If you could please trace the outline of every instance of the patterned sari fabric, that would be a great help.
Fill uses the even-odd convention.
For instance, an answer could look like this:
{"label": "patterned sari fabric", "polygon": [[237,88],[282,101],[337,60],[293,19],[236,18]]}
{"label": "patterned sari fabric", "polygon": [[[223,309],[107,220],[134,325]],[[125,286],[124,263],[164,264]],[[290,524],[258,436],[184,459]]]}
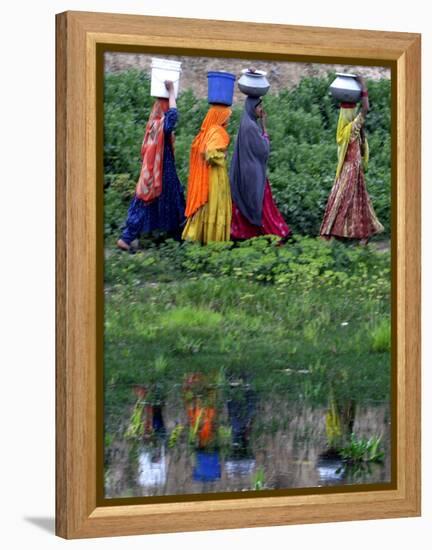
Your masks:
{"label": "patterned sari fabric", "polygon": [[339,160],[334,184],[329,197],[320,231],[321,236],[329,237],[333,236],[338,237],[356,239],[365,239],[383,231],[383,227],[377,218],[367,191],[364,176],[364,167],[367,162],[368,152],[367,142],[361,140],[361,129],[364,123],[364,118],[361,113],[355,116],[355,110],[342,108],[339,119],[337,132],[338,152]]}
{"label": "patterned sari fabric", "polygon": [[129,206],[127,218],[122,231],[121,238],[125,243],[129,245],[143,234],[150,234],[156,231],[166,233],[173,238],[180,240],[182,228],[185,221],[184,211],[185,207],[184,191],[177,175],[171,136],[174,131],[178,117],[177,109],[171,108],[164,114],[164,145],[162,175],[162,192],[156,199],[146,202],[134,196]]}
{"label": "patterned sari fabric", "polygon": [[232,208],[225,154],[229,144],[229,136],[223,126],[228,120],[232,112],[228,107],[220,106],[211,106],[203,122],[200,132],[193,141],[190,158],[190,173],[188,183],[186,209],[187,222],[182,235],[182,239],[200,242],[204,244],[214,241],[227,241],[230,237],[231,213]]}
{"label": "patterned sari fabric", "polygon": [[154,104],[148,121],[141,149],[142,165],[140,174],[136,188],[136,197],[142,201],[149,202],[157,198],[162,193],[162,175],[164,144],[164,115],[168,110],[169,104],[167,99],[157,99]]}

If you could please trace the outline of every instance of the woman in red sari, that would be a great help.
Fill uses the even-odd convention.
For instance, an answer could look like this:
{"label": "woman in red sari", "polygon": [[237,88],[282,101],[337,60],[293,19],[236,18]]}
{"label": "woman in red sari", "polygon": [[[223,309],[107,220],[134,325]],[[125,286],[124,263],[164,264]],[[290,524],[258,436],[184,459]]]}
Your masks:
{"label": "woman in red sari", "polygon": [[165,85],[169,93],[169,98],[156,98],[147,125],[141,149],[142,164],[139,178],[136,187],[135,195],[130,204],[126,220],[117,245],[121,250],[130,250],[132,241],[139,238],[141,234],[151,233],[157,231],[165,233],[175,239],[179,240],[185,219],[184,215],[185,203],[183,189],[176,172],[173,143],[174,131],[178,116],[173,82],[166,80]]}
{"label": "woman in red sari", "polygon": [[335,181],[328,200],[320,231],[320,235],[326,238],[336,237],[361,240],[362,245],[366,243],[371,236],[384,230],[375,213],[369,196],[367,192],[364,175],[364,169],[367,165],[369,154],[368,146],[364,131],[364,125],[369,106],[367,89],[363,77],[357,77],[363,89],[361,93],[362,105],[360,112],[356,115],[356,104],[342,103],[340,111],[336,137],[338,148],[338,163]]}
{"label": "woman in red sari", "polygon": [[270,145],[265,123],[266,117],[261,98],[247,97],[245,107],[236,141],[230,169],[230,179],[233,207],[231,229],[231,237],[235,240],[241,240],[263,235],[275,235],[285,239],[290,235],[291,231],[278,209],[273,199],[269,181],[266,174]]}

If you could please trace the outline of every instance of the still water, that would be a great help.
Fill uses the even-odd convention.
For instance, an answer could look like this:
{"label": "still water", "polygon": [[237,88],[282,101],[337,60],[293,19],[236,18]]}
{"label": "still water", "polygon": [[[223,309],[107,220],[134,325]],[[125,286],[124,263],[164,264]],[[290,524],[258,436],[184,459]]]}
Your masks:
{"label": "still water", "polygon": [[[326,409],[294,405],[274,399],[267,403],[251,399],[243,400],[242,406],[232,400],[219,408],[218,423],[226,426],[223,444],[206,444],[202,436],[192,444],[185,428],[191,420],[190,414],[179,399],[175,397],[153,412],[153,427],[150,432],[132,440],[121,437],[112,441],[105,451],[105,497],[109,498],[246,491],[265,489],[283,489],[391,482],[390,410],[387,404],[357,406],[353,428],[354,435],[363,438],[380,435],[384,462],[359,469],[348,468],[339,457],[325,454],[327,448],[326,425]],[[124,433],[129,417],[125,418],[117,433]],[[174,437],[177,430],[179,437]]]}

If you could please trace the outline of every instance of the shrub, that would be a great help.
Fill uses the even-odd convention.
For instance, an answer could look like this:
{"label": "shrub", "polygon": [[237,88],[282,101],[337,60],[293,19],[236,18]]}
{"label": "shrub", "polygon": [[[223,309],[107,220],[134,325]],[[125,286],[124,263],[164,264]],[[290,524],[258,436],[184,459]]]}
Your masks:
{"label": "shrub", "polygon": [[[335,141],[338,107],[328,95],[328,87],[334,76],[331,72],[326,78],[306,77],[294,88],[265,96],[264,102],[267,113],[271,145],[268,172],[275,199],[283,215],[295,233],[314,235],[318,233],[327,199],[333,183],[337,161],[337,149]],[[115,197],[116,187],[108,184],[106,191],[105,228],[108,233],[116,233],[126,215],[128,199],[132,196],[140,168],[140,149],[146,124],[153,101],[149,94],[150,79],[146,72],[130,70],[105,76],[104,117],[105,138],[104,149],[104,164],[107,181],[116,182],[119,176],[128,188],[128,193],[122,191],[121,199]],[[388,235],[390,231],[391,139],[390,80],[368,82],[371,110],[367,118],[366,127],[371,153],[366,179],[376,212]],[[177,169],[180,180],[186,187],[188,175],[190,147],[208,108],[207,100],[195,98],[191,90],[184,90],[178,97],[179,120],[176,131],[175,149]],[[228,156],[229,161],[243,106],[235,105],[229,129],[232,138]]]}
{"label": "shrub", "polygon": [[391,336],[390,319],[382,319],[371,331],[371,347],[373,351],[378,353],[387,352],[390,350],[391,342]]}

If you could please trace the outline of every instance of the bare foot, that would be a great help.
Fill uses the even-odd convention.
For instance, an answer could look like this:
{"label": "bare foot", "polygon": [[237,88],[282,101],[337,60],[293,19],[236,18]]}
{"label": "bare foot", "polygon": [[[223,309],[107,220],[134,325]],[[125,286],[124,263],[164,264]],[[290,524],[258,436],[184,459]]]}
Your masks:
{"label": "bare foot", "polygon": [[369,239],[368,238],[364,238],[360,240],[359,243],[360,245],[364,246],[368,244]]}
{"label": "bare foot", "polygon": [[130,250],[130,245],[129,245],[124,241],[121,239],[120,238],[117,242],[117,247],[121,249],[126,251]]}

